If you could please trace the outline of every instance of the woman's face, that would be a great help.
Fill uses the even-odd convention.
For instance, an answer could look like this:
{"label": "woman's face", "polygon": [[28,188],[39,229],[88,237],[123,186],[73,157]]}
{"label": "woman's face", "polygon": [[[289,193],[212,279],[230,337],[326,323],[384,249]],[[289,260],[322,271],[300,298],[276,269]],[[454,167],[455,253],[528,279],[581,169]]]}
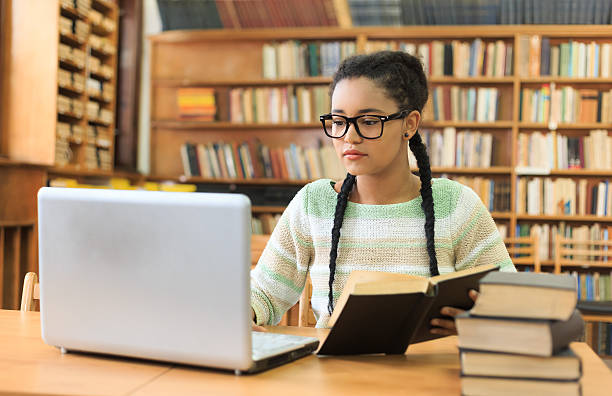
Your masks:
{"label": "woman's face", "polygon": [[[342,161],[347,171],[353,175],[375,175],[385,171],[391,164],[396,163],[400,155],[407,156],[406,146],[402,144],[403,136],[406,129],[405,118],[384,122],[383,135],[377,139],[365,139],[358,135],[352,122],[344,138],[332,139],[336,153]],[[387,116],[399,111],[397,104],[385,94],[384,90],[373,83],[370,79],[363,77],[341,80],[336,86],[332,96],[332,108],[331,113],[351,117],[367,114]]]}

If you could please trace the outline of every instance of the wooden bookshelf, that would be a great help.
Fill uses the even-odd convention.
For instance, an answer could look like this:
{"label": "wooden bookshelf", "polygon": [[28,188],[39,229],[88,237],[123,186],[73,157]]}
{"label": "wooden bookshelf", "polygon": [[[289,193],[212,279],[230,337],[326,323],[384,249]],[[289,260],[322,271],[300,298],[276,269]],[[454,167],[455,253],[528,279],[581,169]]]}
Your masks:
{"label": "wooden bookshelf", "polygon": [[[540,35],[549,37],[556,42],[574,40],[612,42],[612,26],[544,26],[524,25],[519,26],[434,26],[334,28],[254,29],[246,31],[209,30],[205,31],[171,31],[149,37],[152,44],[151,157],[152,178],[156,179],[162,173],[166,179],[199,184],[213,184],[299,186],[309,181],[303,180],[261,179],[240,180],[181,177],[182,169],[180,147],[183,142],[206,143],[216,141],[244,141],[253,136],[271,146],[282,146],[292,142],[305,146],[314,145],[325,138],[317,120],[304,124],[281,123],[277,124],[240,124],[225,122],[193,122],[180,120],[176,114],[167,110],[175,99],[177,89],[187,87],[208,87],[216,89],[260,87],[292,87],[330,84],[331,76],[272,79],[263,78],[262,45],[293,40],[312,42],[350,41],[355,43],[357,53],[363,53],[370,42],[407,42],[417,44],[440,40],[446,43],[456,40],[467,42],[480,38],[486,43],[500,40],[513,47],[512,74],[500,76],[428,76],[431,87],[457,86],[461,88],[495,87],[504,96],[503,107],[497,121],[485,122],[459,121],[437,121],[424,117],[420,128],[433,130],[454,127],[458,130],[475,130],[491,133],[499,144],[497,158],[489,168],[432,167],[434,175],[444,174],[466,177],[478,177],[509,181],[511,211],[493,213],[495,220],[508,226],[509,236],[514,236],[517,223],[553,223],[568,222],[588,224],[599,222],[606,225],[610,223],[610,219],[596,216],[530,216],[516,213],[517,182],[520,177],[533,176],[516,170],[518,134],[549,130],[547,123],[524,122],[519,120],[521,88],[551,83],[580,87],[596,85],[612,86],[612,78],[585,78],[550,76],[529,77],[519,74],[519,52],[524,50],[519,39],[523,35]],[[547,177],[589,178],[612,179],[612,170],[582,169],[550,169],[540,176]],[[561,123],[555,127],[557,132],[583,136],[593,129],[610,129],[610,125],[602,123]]]}
{"label": "wooden bookshelf", "polygon": [[[111,171],[113,167],[116,83],[118,23],[119,11],[116,2],[96,0],[49,0],[42,3],[34,0],[9,0],[12,11],[10,18],[10,33],[4,39],[7,46],[16,49],[9,58],[10,65],[3,79],[20,82],[7,87],[6,94],[8,119],[3,121],[8,143],[6,153],[11,159],[61,167],[65,166],[66,170],[81,169]],[[91,92],[89,78],[99,82],[99,92]],[[94,66],[103,67],[104,72],[96,71]],[[104,43],[104,48],[98,49],[96,43]],[[88,111],[88,103],[93,111]],[[106,92],[102,96],[102,87]]]}

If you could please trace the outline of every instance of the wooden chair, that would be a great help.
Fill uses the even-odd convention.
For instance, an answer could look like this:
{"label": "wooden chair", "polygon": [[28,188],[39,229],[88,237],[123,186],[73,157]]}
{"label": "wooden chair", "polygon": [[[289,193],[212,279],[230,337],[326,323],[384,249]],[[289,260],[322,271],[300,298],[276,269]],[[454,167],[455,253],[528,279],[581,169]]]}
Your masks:
{"label": "wooden chair", "polygon": [[[563,267],[579,267],[592,269],[599,268],[608,270],[612,268],[612,241],[592,240],[573,240],[556,234],[555,244],[554,272],[559,275],[562,271]],[[612,323],[612,314],[607,313],[585,312],[583,319],[590,322],[595,322],[599,321]],[[612,303],[602,301],[601,304],[609,305]],[[578,309],[582,308],[579,300],[578,305]]]}
{"label": "wooden chair", "polygon": [[29,272],[25,275],[24,279],[22,295],[20,309],[21,312],[36,311],[36,302],[40,300],[40,294],[38,278],[37,274],[33,272]]}
{"label": "wooden chair", "polygon": [[560,235],[556,235],[555,240],[555,249],[554,272],[560,274],[563,267],[575,267],[604,268],[608,269],[612,268],[612,241],[598,240],[576,240],[565,238]]}
{"label": "wooden chair", "polygon": [[539,253],[539,236],[535,233],[528,237],[513,237],[504,239],[507,249],[512,261],[516,265],[534,265],[534,272],[541,272],[541,263]]}

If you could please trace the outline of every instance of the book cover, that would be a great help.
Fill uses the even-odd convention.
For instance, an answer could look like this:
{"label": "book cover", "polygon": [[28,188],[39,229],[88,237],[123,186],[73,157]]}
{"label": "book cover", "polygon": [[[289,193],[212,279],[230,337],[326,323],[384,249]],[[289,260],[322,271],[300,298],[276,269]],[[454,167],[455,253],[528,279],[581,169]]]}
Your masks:
{"label": "book cover", "polygon": [[443,306],[451,306],[467,310],[474,304],[468,295],[469,289],[478,289],[478,281],[486,274],[498,268],[492,265],[486,265],[429,278],[408,275],[358,271],[354,271],[350,276],[332,314],[328,324],[332,327],[318,354],[323,355],[347,355],[380,353],[393,354],[403,354],[410,344],[431,340],[443,336],[430,333],[430,320],[436,317],[441,317],[440,310]]}
{"label": "book cover", "polygon": [[570,342],[575,341],[583,334],[584,324],[579,310],[575,310],[567,321],[534,319],[523,319],[492,317],[478,317],[467,311],[454,318],[458,332],[458,344],[460,348],[487,351],[511,353],[538,356],[550,356],[566,348]]}

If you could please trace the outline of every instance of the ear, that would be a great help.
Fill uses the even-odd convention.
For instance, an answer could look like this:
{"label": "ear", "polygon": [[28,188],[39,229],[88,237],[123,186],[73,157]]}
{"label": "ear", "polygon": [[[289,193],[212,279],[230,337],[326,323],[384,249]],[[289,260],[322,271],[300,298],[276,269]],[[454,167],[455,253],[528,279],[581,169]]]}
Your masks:
{"label": "ear", "polygon": [[418,110],[413,110],[404,118],[403,123],[403,140],[409,140],[416,132],[420,123],[421,116]]}

